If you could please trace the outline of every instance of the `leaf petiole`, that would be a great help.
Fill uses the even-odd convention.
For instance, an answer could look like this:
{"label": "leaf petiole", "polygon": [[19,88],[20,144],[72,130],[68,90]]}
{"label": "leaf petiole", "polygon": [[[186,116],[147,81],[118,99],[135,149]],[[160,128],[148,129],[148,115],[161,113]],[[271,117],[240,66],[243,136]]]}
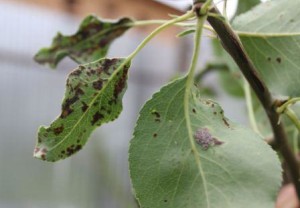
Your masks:
{"label": "leaf petiole", "polygon": [[139,45],[128,57],[127,60],[129,61],[133,59],[137,54],[138,52],[144,48],[144,46],[158,34],[165,29],[171,26],[176,24],[176,23],[184,21],[194,16],[195,15],[193,11],[190,11],[185,14],[176,18],[171,20],[164,23],[149,34]]}
{"label": "leaf petiole", "polygon": [[292,98],[288,100],[276,109],[277,113],[281,113],[280,114],[284,113],[284,112],[286,109],[287,108],[291,105],[295,104],[296,102],[300,101],[300,97],[295,97],[297,98]]}
{"label": "leaf petiole", "polygon": [[191,147],[193,153],[199,170],[199,174],[200,174],[203,181],[204,189],[206,197],[206,202],[209,208],[208,191],[207,184],[204,171],[201,165],[200,160],[196,146],[193,137],[190,114],[189,104],[189,100],[191,93],[192,86],[194,82],[194,73],[196,68],[200,50],[201,36],[204,23],[207,17],[207,15],[205,15],[198,18],[195,36],[194,39],[194,49],[191,64],[189,69],[185,88],[184,101],[184,114],[186,119],[186,123],[188,134],[189,139]]}

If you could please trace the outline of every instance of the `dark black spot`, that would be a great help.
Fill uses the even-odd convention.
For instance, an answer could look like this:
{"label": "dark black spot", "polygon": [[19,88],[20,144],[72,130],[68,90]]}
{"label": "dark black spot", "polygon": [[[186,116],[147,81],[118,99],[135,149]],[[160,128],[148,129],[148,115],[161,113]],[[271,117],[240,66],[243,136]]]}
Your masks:
{"label": "dark black spot", "polygon": [[217,140],[219,139],[213,138],[213,141],[214,145],[218,146],[223,144],[224,142]]}
{"label": "dark black spot", "polygon": [[116,99],[121,92],[122,92],[126,85],[127,75],[128,69],[130,69],[126,66],[125,65],[121,76],[120,78],[119,76],[119,79],[115,86],[114,91],[114,98]]}
{"label": "dark black spot", "polygon": [[216,113],[218,112],[213,112],[214,115],[218,114]]}
{"label": "dark black spot", "polygon": [[212,102],[211,107],[215,107],[214,102],[213,104]]}
{"label": "dark black spot", "polygon": [[225,125],[229,128],[230,126],[226,119],[224,118],[222,119]]}
{"label": "dark black spot", "polygon": [[88,108],[88,105],[84,102],[82,102],[82,107],[81,108],[84,113]]}
{"label": "dark black spot", "polygon": [[271,57],[267,57],[267,59],[270,63],[271,60]]}
{"label": "dark black spot", "polygon": [[92,125],[95,125],[95,123],[104,117],[103,115],[98,112],[96,112],[93,117],[93,120],[91,121]]}
{"label": "dark black spot", "polygon": [[150,113],[156,117],[156,118],[160,118],[160,113],[156,112],[158,111],[153,111]]}
{"label": "dark black spot", "polygon": [[225,112],[222,110],[221,109],[220,114],[223,114]]}
{"label": "dark black spot", "polygon": [[166,200],[165,198],[164,202],[168,202],[167,198]]}
{"label": "dark black spot", "polygon": [[102,84],[103,84],[102,80],[98,80],[94,82],[93,83],[93,87],[97,90],[103,89],[102,88]]}
{"label": "dark black spot", "polygon": [[45,154],[42,154],[41,157],[42,160],[46,160],[46,158]]}
{"label": "dark black spot", "polygon": [[195,113],[196,113],[196,111],[193,107],[192,112]]}
{"label": "dark black spot", "polygon": [[79,145],[74,146],[76,145],[72,145],[66,149],[66,155],[69,156],[75,153],[81,149],[82,147],[83,146]]}
{"label": "dark black spot", "polygon": [[[106,59],[104,62],[103,64],[102,62],[103,70],[106,74],[110,75],[109,70],[111,67],[112,66],[116,64],[118,60],[119,59]],[[107,40],[102,40],[100,43],[100,45],[104,45],[102,44],[106,45],[107,44]]]}
{"label": "dark black spot", "polygon": [[75,91],[75,95],[73,97],[69,98],[66,99],[62,106],[62,112],[60,116],[62,118],[64,118],[71,114],[73,111],[73,109],[71,109],[71,105],[75,103],[77,101],[78,101],[80,93],[81,94],[83,94],[83,92],[80,88],[78,84],[74,89]]}
{"label": "dark black spot", "polygon": [[74,70],[70,75],[74,76],[78,76],[83,72],[81,71],[85,68],[83,66],[79,66],[78,69]]}
{"label": "dark black spot", "polygon": [[53,131],[56,136],[62,133],[64,129],[64,127],[62,124],[61,126],[54,128]]}
{"label": "dark black spot", "polygon": [[153,136],[154,138],[157,137],[157,133],[154,133]]}
{"label": "dark black spot", "polygon": [[62,150],[61,153],[64,154],[65,154],[65,150]]}
{"label": "dark black spot", "polygon": [[280,62],[282,61],[280,57],[277,57],[276,60],[278,63],[282,63]]}

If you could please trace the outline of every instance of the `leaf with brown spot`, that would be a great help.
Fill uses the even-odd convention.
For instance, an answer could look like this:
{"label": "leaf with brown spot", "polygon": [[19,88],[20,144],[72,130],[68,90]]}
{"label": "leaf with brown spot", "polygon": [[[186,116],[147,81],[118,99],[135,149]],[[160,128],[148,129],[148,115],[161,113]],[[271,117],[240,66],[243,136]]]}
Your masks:
{"label": "leaf with brown spot", "polygon": [[236,17],[233,23],[233,27],[237,32],[244,47],[248,55],[257,69],[260,77],[266,84],[273,94],[277,95],[295,97],[300,96],[299,84],[300,70],[300,61],[299,57],[300,49],[300,18],[298,18],[300,14],[300,0],[292,0],[288,1],[284,0],[277,0],[275,1],[267,1],[255,7],[249,11]]}
{"label": "leaf with brown spot", "polygon": [[115,39],[119,37],[130,28],[132,27],[132,20],[128,18],[123,18],[115,22],[103,21],[95,16],[91,15],[85,18],[82,22],[78,31],[74,35],[68,36],[63,36],[62,34],[58,33],[54,39],[50,47],[41,49],[35,56],[35,61],[41,64],[49,64],[53,69],[64,57],[68,56],[75,61],[80,64],[88,63],[102,58],[106,55],[110,45]]}
{"label": "leaf with brown spot", "polygon": [[[259,207],[268,208],[274,207],[274,200],[281,183],[281,168],[279,159],[273,150],[254,132],[226,119],[231,128],[224,124],[224,115],[220,113],[214,116],[214,112],[224,112],[217,103],[202,98],[197,87],[190,89],[189,108],[190,123],[185,115],[184,106],[184,98],[186,90],[186,77],[173,82],[164,87],[145,104],[140,113],[134,132],[134,136],[130,143],[129,156],[129,163],[131,180],[136,198],[139,203],[140,207],[159,208],[163,207],[172,208],[234,208],[238,207],[247,208]],[[161,120],[159,125],[155,122],[153,112],[159,112]],[[189,124],[192,132],[189,134]],[[195,109],[197,113],[193,113],[192,109]]]}
{"label": "leaf with brown spot", "polygon": [[[65,96],[62,105],[62,111],[60,116],[48,127],[41,126],[38,133],[38,141],[34,152],[34,156],[43,160],[50,161],[55,161],[66,158],[80,150],[86,142],[93,130],[104,123],[110,122],[117,118],[122,110],[122,100],[126,87],[127,76],[130,65],[126,59],[119,58],[111,59],[102,58],[101,60],[80,66],[73,71],[68,77],[67,82]],[[96,73],[89,73],[92,69]],[[95,86],[95,82],[102,83]]]}

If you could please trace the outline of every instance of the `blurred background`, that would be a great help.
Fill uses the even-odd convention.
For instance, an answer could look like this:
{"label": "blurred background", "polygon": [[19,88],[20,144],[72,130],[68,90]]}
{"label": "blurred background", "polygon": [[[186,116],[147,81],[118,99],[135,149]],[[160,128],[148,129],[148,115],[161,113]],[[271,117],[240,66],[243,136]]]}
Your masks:
{"label": "blurred background", "polygon": [[[98,207],[111,208],[132,208],[137,207],[132,193],[128,171],[127,153],[129,143],[139,111],[146,100],[150,99],[151,95],[174,77],[184,74],[188,67],[192,49],[192,37],[176,38],[175,34],[181,31],[177,28],[168,30],[152,41],[138,56],[134,61],[130,73],[128,88],[123,101],[124,109],[118,120],[104,125],[94,132],[85,147],[79,153],[68,159],[54,163],[43,162],[32,157],[38,126],[43,125],[48,125],[60,114],[61,102],[64,94],[65,80],[69,72],[76,67],[75,63],[66,58],[55,71],[34,63],[32,57],[42,47],[49,46],[54,35],[59,31],[65,34],[71,34],[76,31],[83,16],[94,13],[103,18],[117,18],[123,16],[130,16],[136,19],[167,19],[169,14],[180,14],[192,4],[191,0],[162,0],[158,1],[118,0],[53,0],[49,1],[31,0],[0,0],[0,23],[1,27],[0,40],[0,180],[0,208],[7,208],[70,208],[94,208]],[[236,99],[226,99],[218,85],[216,76],[212,73],[205,77],[204,85],[213,88],[217,96],[217,101],[224,107],[225,113],[231,120],[247,124],[247,119],[240,115],[246,113],[243,101]],[[109,52],[109,57],[129,55],[153,27],[134,29],[128,32],[121,38],[114,42]],[[204,34],[200,60],[199,69],[204,66],[206,62],[212,59],[212,49],[209,36]],[[236,0],[229,0],[228,15],[234,12],[236,5]],[[216,1],[221,7],[223,1]]]}

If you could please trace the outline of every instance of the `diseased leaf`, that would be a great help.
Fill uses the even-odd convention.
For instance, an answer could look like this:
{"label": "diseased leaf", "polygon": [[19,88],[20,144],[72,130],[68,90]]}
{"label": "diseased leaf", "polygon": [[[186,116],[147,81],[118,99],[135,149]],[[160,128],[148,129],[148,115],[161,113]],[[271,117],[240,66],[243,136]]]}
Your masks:
{"label": "diseased leaf", "polygon": [[118,117],[122,109],[122,98],[126,88],[127,73],[131,63],[125,64],[125,59],[118,58],[112,59],[104,59],[84,65],[81,65],[70,74],[67,80],[65,96],[62,106],[62,111],[59,117],[48,127],[40,127],[38,134],[38,142],[34,152],[34,156],[41,159],[53,162],[68,157],[81,149],[94,129],[104,123],[110,122]]}
{"label": "diseased leaf", "polygon": [[88,63],[99,59],[104,57],[107,53],[109,47],[113,40],[114,40],[120,36],[132,26],[132,20],[128,18],[123,18],[115,22],[102,21],[95,16],[91,15],[85,18],[82,22],[78,31],[74,35],[68,36],[63,36],[62,34],[58,33],[54,39],[50,47],[41,49],[35,56],[35,61],[41,64],[48,64],[53,68],[55,68],[59,61],[68,56],[75,61],[80,64]]}
{"label": "diseased leaf", "polygon": [[300,96],[299,84],[300,70],[300,61],[299,57],[300,49],[300,9],[299,11],[300,4],[299,0],[292,1],[280,0],[264,2],[247,13],[246,13],[237,17],[233,23],[233,27],[238,31],[241,40],[248,54],[254,63],[258,70],[260,75],[274,94],[289,96]]}
{"label": "diseased leaf", "polygon": [[[223,116],[223,111],[216,102],[199,98],[198,88],[193,87],[189,101],[190,107],[191,126],[193,133],[193,139],[189,140],[183,104],[186,82],[186,78],[176,81],[162,88],[160,92],[156,93],[151,100],[147,102],[141,111],[130,147],[129,153],[130,173],[133,186],[137,199],[142,207],[161,208],[221,208],[251,208],[255,207],[262,208],[273,208],[276,196],[281,180],[281,168],[278,158],[273,150],[257,135],[252,131],[231,122]],[[192,151],[192,142],[196,146],[196,150]]]}

